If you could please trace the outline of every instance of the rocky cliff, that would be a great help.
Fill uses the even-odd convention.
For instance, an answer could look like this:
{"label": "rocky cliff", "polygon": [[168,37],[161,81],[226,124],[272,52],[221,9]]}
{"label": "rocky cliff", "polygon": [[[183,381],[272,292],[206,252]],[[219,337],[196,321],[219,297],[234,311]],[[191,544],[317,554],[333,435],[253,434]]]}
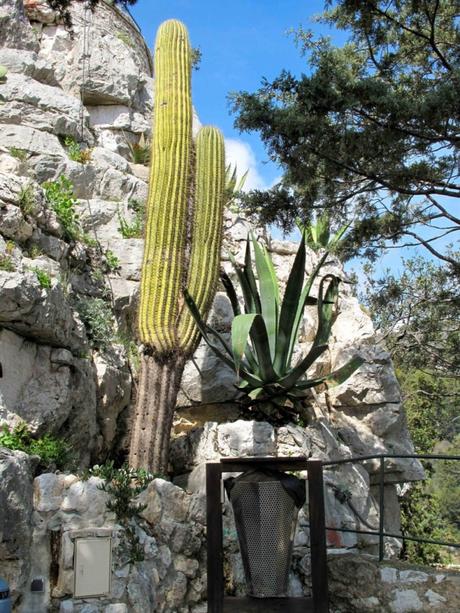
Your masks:
{"label": "rocky cliff", "polygon": [[[46,4],[35,0],[0,0],[0,63],[9,69],[0,87],[0,311],[0,421],[12,425],[23,419],[36,434],[52,433],[70,442],[80,468],[103,460],[107,455],[122,454],[135,379],[136,352],[134,327],[142,246],[142,209],[147,193],[147,170],[139,156],[150,133],[153,82],[150,55],[143,38],[129,16],[103,2],[92,13],[82,1],[72,3],[74,35],[69,34]],[[326,268],[343,279],[329,353],[317,368],[337,368],[356,352],[364,356],[367,363],[342,386],[311,396],[316,419],[309,427],[290,425],[276,428],[267,423],[243,420],[234,403],[234,375],[201,345],[184,373],[170,462],[177,484],[190,490],[197,501],[203,498],[203,462],[223,456],[281,454],[336,459],[375,453],[410,453],[412,449],[401,407],[400,392],[388,354],[376,345],[372,323],[357,301],[339,263],[331,260]],[[12,582],[15,599],[25,598],[27,582],[39,573],[51,583],[48,552],[41,567],[27,555],[33,541],[48,550],[51,531],[74,531],[73,508],[61,508],[64,489],[73,486],[73,479],[58,484],[59,494],[42,487],[44,476],[35,485],[42,497],[32,503],[33,462],[22,453],[0,456],[2,496],[8,512],[0,519],[0,557],[2,573]],[[188,610],[204,597],[202,527],[193,550],[175,541],[166,528],[159,534],[146,534],[146,549],[156,537],[162,552],[162,576],[183,582],[179,597],[157,589],[156,611]],[[328,471],[328,525],[355,527],[379,521],[372,489],[377,463],[370,461],[360,466]],[[422,477],[418,463],[397,460],[387,465],[387,523],[394,531],[398,526],[395,483]],[[229,273],[228,249],[241,256],[249,224],[236,213],[227,212],[222,264]],[[272,239],[262,231],[281,279],[285,281],[297,246]],[[133,587],[113,596],[111,602],[128,602],[134,611],[143,611],[140,571],[134,569]],[[223,292],[217,293],[210,319],[225,333],[229,331],[232,311]],[[228,545],[230,583],[241,589],[241,567],[234,538]],[[47,598],[64,599],[72,590],[66,566],[62,566],[63,578],[46,591]],[[331,534],[331,546],[375,546],[371,538]],[[103,513],[98,517],[81,507],[78,528],[102,527],[105,521]],[[311,342],[315,321],[309,315],[303,323],[300,352]],[[308,529],[305,521],[295,541],[300,548],[308,545]],[[305,570],[297,570],[292,589],[302,592]],[[9,495],[18,479],[23,487],[16,497]],[[353,508],[337,493],[346,490],[351,497]],[[179,522],[196,522],[196,509]],[[42,496],[57,498],[48,508]],[[309,253],[309,267],[314,267],[315,254]],[[183,496],[179,487],[172,486],[175,496]]]}

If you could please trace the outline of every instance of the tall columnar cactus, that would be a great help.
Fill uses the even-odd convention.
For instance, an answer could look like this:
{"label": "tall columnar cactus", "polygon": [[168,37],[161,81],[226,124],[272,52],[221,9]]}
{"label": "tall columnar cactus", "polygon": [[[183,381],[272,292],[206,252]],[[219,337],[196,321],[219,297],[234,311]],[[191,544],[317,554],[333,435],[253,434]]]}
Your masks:
{"label": "tall columnar cactus", "polygon": [[208,311],[214,296],[218,276],[222,230],[225,178],[224,144],[222,134],[214,127],[203,127],[194,141],[192,135],[191,68],[191,51],[186,27],[175,19],[161,24],[157,34],[155,49],[155,91],[152,152],[139,311],[139,334],[143,347],[137,403],[132,428],[129,465],[165,473],[167,466],[170,433],[176,400],[184,365],[195,349],[199,338],[199,330],[183,302],[182,291],[187,286],[204,312]]}

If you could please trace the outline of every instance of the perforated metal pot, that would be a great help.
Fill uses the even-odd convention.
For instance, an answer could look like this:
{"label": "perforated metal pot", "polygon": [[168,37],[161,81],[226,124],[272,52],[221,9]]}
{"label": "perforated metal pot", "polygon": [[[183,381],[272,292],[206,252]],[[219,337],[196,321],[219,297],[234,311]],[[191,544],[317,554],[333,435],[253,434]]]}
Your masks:
{"label": "perforated metal pot", "polygon": [[237,477],[225,479],[225,488],[232,504],[249,595],[260,598],[286,596],[293,543],[298,511],[305,501],[305,481],[284,473],[271,470],[250,470]]}

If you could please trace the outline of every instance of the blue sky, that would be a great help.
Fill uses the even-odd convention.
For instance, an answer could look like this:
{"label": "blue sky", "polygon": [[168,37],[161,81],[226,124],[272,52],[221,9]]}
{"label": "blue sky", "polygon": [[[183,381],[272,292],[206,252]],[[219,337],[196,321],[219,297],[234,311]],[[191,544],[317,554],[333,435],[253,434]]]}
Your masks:
{"label": "blue sky", "polygon": [[[201,48],[202,55],[201,68],[193,73],[193,101],[201,122],[218,126],[225,134],[227,145],[227,156],[231,162],[240,161],[240,173],[250,168],[247,187],[269,187],[282,173],[273,163],[267,161],[267,155],[257,134],[240,134],[234,129],[227,98],[229,92],[241,90],[254,91],[259,87],[262,77],[272,79],[278,75],[282,69],[288,69],[296,75],[306,71],[306,64],[288,31],[301,25],[317,34],[329,34],[338,46],[346,40],[346,33],[328,30],[323,24],[316,23],[314,19],[324,8],[324,0],[223,0],[215,2],[208,0],[139,0],[130,10],[151,49],[158,26],[166,19],[175,18],[184,22],[189,30],[192,46]],[[429,257],[425,249],[415,248],[403,250],[392,249],[378,261],[377,268],[390,267],[396,274],[402,270],[401,255],[408,257],[420,252]],[[360,274],[360,262],[355,261],[350,264]],[[436,244],[439,248],[451,241],[450,237]]]}

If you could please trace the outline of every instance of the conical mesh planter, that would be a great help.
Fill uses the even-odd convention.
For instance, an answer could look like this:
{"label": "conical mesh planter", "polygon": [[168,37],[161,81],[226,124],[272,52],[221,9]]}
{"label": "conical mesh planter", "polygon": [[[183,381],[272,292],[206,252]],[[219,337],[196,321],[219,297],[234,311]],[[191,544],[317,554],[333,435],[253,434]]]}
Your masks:
{"label": "conical mesh planter", "polygon": [[288,582],[294,535],[299,508],[305,503],[305,482],[292,476],[274,470],[250,470],[237,477],[225,480],[226,491],[232,504],[249,595],[257,598],[282,597],[287,595]]}

